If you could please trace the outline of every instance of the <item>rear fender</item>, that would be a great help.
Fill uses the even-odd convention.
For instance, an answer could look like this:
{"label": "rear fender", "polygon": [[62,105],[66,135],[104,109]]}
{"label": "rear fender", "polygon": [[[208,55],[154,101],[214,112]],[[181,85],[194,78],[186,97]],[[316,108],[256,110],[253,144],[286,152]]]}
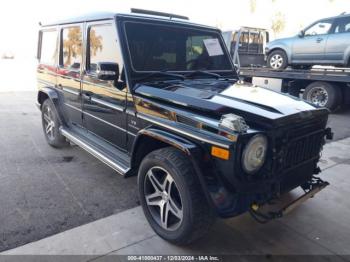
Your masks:
{"label": "rear fender", "polygon": [[50,99],[53,104],[54,104],[56,112],[58,116],[59,120],[62,124],[66,125],[68,123],[65,121],[64,112],[62,106],[60,102],[60,96],[58,92],[52,88],[48,87],[44,87],[39,90],[37,98],[37,105],[41,111],[41,108],[43,103],[46,99]]}

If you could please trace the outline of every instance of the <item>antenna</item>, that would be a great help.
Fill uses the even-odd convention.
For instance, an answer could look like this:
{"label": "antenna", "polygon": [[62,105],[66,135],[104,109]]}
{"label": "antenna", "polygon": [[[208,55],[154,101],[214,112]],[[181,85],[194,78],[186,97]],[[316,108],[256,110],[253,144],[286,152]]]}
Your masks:
{"label": "antenna", "polygon": [[131,8],[131,12],[134,13],[141,14],[152,15],[156,16],[169,17],[170,19],[175,18],[187,20],[189,20],[189,18],[185,16],[179,15],[168,13],[161,12],[148,10],[133,8]]}

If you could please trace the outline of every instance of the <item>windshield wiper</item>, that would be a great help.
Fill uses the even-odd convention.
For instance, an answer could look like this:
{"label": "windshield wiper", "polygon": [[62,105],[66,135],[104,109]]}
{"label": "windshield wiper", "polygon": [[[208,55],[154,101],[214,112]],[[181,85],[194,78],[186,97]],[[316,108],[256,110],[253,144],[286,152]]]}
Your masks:
{"label": "windshield wiper", "polygon": [[213,77],[217,79],[219,79],[221,76],[218,74],[202,70],[197,70],[195,71],[190,73],[186,75],[186,78],[190,78],[197,75],[205,75]]}
{"label": "windshield wiper", "polygon": [[172,73],[164,71],[155,71],[157,72],[153,72],[146,76],[139,79],[137,80],[140,81],[145,81],[145,80],[154,78],[163,76],[170,77],[173,79],[176,79],[185,80],[185,77],[183,75],[179,74]]}

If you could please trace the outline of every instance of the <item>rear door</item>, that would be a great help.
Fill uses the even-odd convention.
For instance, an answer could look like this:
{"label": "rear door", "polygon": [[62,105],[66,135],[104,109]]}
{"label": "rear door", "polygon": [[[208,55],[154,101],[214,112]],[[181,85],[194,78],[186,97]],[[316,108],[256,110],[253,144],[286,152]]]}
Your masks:
{"label": "rear door", "polygon": [[59,65],[57,71],[57,85],[63,92],[64,96],[66,113],[67,113],[71,124],[75,125],[82,126],[82,112],[81,89],[81,78],[83,43],[83,24],[76,24],[74,25],[68,25],[61,28],[60,33]]}
{"label": "rear door", "polygon": [[[127,145],[126,138],[126,116],[125,112],[127,91],[126,86],[120,77],[123,67],[122,59],[118,41],[114,22],[104,22],[87,23],[86,37],[87,41],[86,56],[86,69],[83,76],[83,85],[82,92],[84,125],[89,131],[120,149],[125,150]],[[98,70],[100,64],[117,64],[120,73],[112,80],[108,80],[100,79]]]}
{"label": "rear door", "polygon": [[306,29],[303,37],[299,37],[294,39],[293,45],[293,49],[292,62],[299,62],[308,63],[306,62],[315,63],[320,62],[325,59],[325,49],[328,36],[332,26],[332,20],[323,20],[318,22],[317,22]]}
{"label": "rear door", "polygon": [[350,45],[350,16],[336,19],[334,23],[333,29],[332,29],[327,41],[326,49],[325,54],[325,59],[331,63],[345,63],[344,59],[344,55]]}

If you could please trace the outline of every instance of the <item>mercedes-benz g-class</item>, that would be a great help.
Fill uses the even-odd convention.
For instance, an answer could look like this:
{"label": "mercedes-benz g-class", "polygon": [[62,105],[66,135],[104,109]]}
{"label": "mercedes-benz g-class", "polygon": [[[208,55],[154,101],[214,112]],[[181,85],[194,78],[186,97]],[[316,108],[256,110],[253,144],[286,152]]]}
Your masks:
{"label": "mercedes-benz g-class", "polygon": [[[39,33],[37,78],[38,82],[37,104],[42,113],[42,125],[47,142],[52,146],[58,148],[74,143],[84,149],[125,177],[133,175],[138,175],[139,198],[146,217],[153,229],[163,238],[177,244],[190,243],[205,233],[216,217],[233,217],[248,211],[259,221],[279,217],[326,186],[326,182],[314,176],[320,171],[317,165],[325,138],[331,138],[331,131],[327,128],[328,110],[314,106],[297,98],[245,83],[239,80],[236,69],[218,29],[188,22],[185,17],[170,14],[133,10],[132,14],[96,14],[42,25]],[[265,212],[259,208],[300,186],[305,190],[305,195],[275,211]]]}

